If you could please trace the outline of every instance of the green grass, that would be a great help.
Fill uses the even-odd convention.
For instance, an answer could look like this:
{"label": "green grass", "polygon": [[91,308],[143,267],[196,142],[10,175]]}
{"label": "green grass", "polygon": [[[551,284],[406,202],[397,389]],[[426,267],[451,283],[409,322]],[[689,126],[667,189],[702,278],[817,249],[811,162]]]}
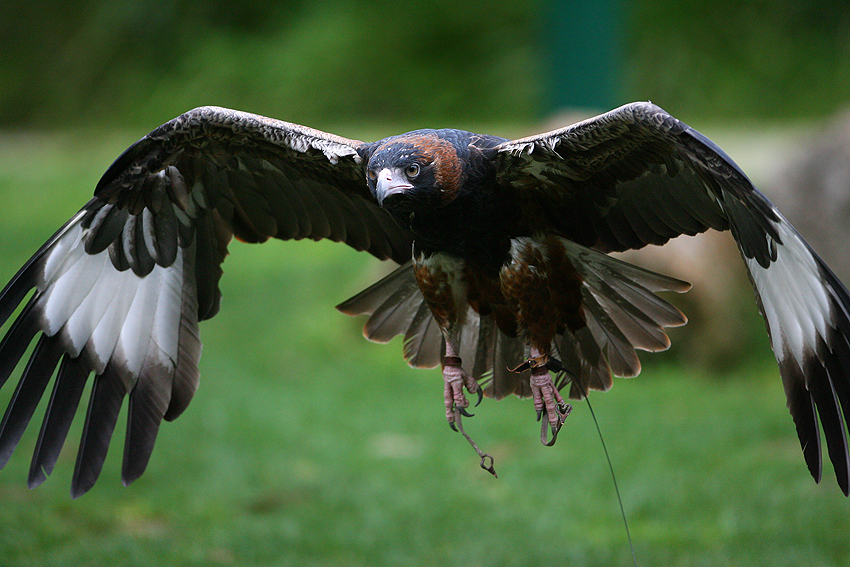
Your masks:
{"label": "green grass", "polygon": [[[479,444],[495,456],[498,480],[479,470],[476,454],[444,423],[439,372],[411,370],[402,362],[399,344],[373,345],[360,338],[361,321],[338,314],[332,307],[374,279],[382,266],[338,244],[293,242],[251,246],[233,243],[222,282],[224,297],[221,314],[203,325],[202,385],[189,408],[175,423],[164,424],[147,473],[127,489],[119,481],[122,433],[117,433],[101,479],[90,493],[73,502],[68,493],[82,414],[52,477],[33,492],[24,483],[38,424],[33,424],[0,479],[0,565],[176,565],[419,566],[629,565],[631,559],[609,472],[586,403],[577,404],[555,447],[542,448],[529,400],[485,401],[465,426]],[[840,493],[828,468],[823,485],[814,485],[805,468],[775,368],[755,363],[719,380],[694,369],[656,364],[646,354],[644,373],[635,380],[618,380],[613,391],[592,397],[617,474],[638,558],[642,565],[842,565],[850,561],[850,503]],[[5,282],[45,238],[87,199],[99,174],[135,135],[92,136],[0,137],[0,278]],[[9,383],[0,393],[4,406],[15,384]]]}

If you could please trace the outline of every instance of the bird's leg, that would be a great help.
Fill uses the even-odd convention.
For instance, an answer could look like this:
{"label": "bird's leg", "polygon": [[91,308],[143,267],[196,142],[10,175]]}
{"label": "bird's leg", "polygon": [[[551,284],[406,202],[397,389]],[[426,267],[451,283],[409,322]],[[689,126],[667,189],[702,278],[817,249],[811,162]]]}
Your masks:
{"label": "bird's leg", "polygon": [[466,439],[481,458],[480,467],[496,477],[498,477],[494,467],[494,458],[489,454],[483,452],[466,432],[463,427],[462,416],[470,417],[474,416],[465,409],[470,405],[463,392],[464,386],[471,393],[478,393],[478,399],[475,406],[481,403],[483,396],[483,391],[480,385],[462,369],[457,339],[450,333],[446,333],[446,354],[443,359],[442,367],[445,386],[444,391],[446,411],[446,416],[450,426],[455,431],[459,431]]}
{"label": "bird's leg", "polygon": [[414,274],[420,290],[442,332],[445,345],[445,352],[442,362],[442,372],[444,380],[444,396],[447,420],[452,428],[457,430],[455,423],[459,423],[462,415],[470,416],[466,410],[469,405],[464,393],[464,387],[471,393],[478,392],[480,401],[481,391],[476,381],[463,370],[460,354],[460,333],[467,308],[467,288],[464,277],[466,269],[465,264],[462,260],[451,255],[441,253],[427,254],[417,254],[414,248]]}
{"label": "bird's leg", "polygon": [[[555,443],[558,433],[566,418],[570,413],[572,408],[563,398],[551,379],[550,370],[559,370],[561,366],[559,362],[532,345],[531,350],[531,357],[524,363],[513,370],[516,371],[531,370],[531,375],[529,380],[538,421],[545,416],[547,420],[542,423],[541,436],[541,442],[549,447]],[[547,421],[552,434],[552,439],[547,441]]]}
{"label": "bird's leg", "polygon": [[465,410],[470,404],[463,391],[464,386],[471,393],[478,393],[478,400],[476,407],[481,401],[483,393],[478,383],[461,368],[462,361],[459,355],[458,341],[451,333],[447,333],[446,340],[446,353],[442,362],[442,370],[444,381],[444,395],[447,419],[452,429],[457,430],[455,423],[459,423],[462,415],[469,417],[473,416]]}

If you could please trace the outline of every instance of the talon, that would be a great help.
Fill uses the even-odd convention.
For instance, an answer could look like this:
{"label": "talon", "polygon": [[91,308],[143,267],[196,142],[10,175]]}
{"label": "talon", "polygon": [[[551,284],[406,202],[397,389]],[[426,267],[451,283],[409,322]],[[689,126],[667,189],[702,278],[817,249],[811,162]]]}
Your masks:
{"label": "talon", "polygon": [[461,416],[468,417],[475,416],[465,409],[469,406],[469,402],[464,394],[464,389],[470,392],[477,392],[479,397],[479,403],[483,396],[482,390],[472,377],[465,372],[461,366],[461,359],[456,356],[445,356],[443,360],[444,398],[447,421],[452,422],[459,422]]}
{"label": "talon", "polygon": [[448,422],[448,423],[450,427],[454,432],[458,432],[458,430],[454,422]]}
{"label": "talon", "polygon": [[541,443],[546,446],[553,446],[560,430],[566,418],[570,413],[572,408],[562,397],[553,383],[549,371],[556,371],[561,367],[561,362],[542,354],[529,359],[529,363],[532,369],[530,384],[538,419],[541,423]]}
{"label": "talon", "polygon": [[478,397],[477,401],[474,407],[477,407],[482,402],[483,398],[483,389],[479,386],[476,393],[477,393]]}
{"label": "talon", "polygon": [[558,404],[557,409],[557,421],[553,423],[549,423],[552,436],[551,440],[546,440],[546,422],[543,423],[541,429],[541,442],[546,446],[553,446],[557,439],[558,434],[564,423],[566,418],[569,416],[572,410],[572,406],[567,403],[563,402]]}

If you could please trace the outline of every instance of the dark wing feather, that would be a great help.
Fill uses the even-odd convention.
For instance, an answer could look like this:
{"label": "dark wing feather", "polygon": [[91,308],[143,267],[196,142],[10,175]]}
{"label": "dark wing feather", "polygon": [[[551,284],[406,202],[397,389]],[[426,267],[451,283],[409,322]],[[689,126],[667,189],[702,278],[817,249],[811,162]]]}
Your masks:
{"label": "dark wing feather", "polygon": [[519,212],[519,232],[553,231],[584,246],[605,252],[640,248],[648,244],[662,244],[681,234],[695,234],[712,228],[731,231],[747,265],[780,369],[788,401],[809,470],[818,481],[821,472],[820,421],[841,490],[850,492],[850,465],[846,429],[850,406],[850,294],[768,199],[758,192],[737,165],[709,139],[650,103],[634,103],[558,131],[504,143],[491,150],[499,182],[518,200],[511,205]]}
{"label": "dark wing feather", "polygon": [[52,470],[91,372],[95,377],[72,485],[73,496],[84,494],[97,480],[124,397],[130,396],[122,478],[126,484],[143,474],[162,419],[174,419],[186,408],[197,386],[200,349],[198,323],[219,311],[221,266],[232,236],[251,243],[270,239],[330,239],[402,264],[410,259],[412,238],[370,196],[360,154],[369,148],[366,144],[260,116],[213,107],[197,108],[157,128],[123,153],[103,175],[90,202],[61,229],[25,265],[0,294],[0,326],[30,297],[0,342],[0,385],[9,378],[36,335],[41,335],[0,426],[0,467],[9,459],[56,369],[60,366],[32,461],[29,485],[39,485]]}
{"label": "dark wing feather", "polygon": [[[360,153],[368,145],[305,127],[252,114],[214,107],[202,107],[189,112],[161,126],[125,151],[108,170],[97,186],[95,197],[124,208],[148,188],[161,184],[170,201],[191,218],[202,209],[217,208],[237,238],[251,242],[262,242],[269,238],[326,238],[344,242],[358,250],[365,250],[381,259],[391,258],[400,264],[409,259],[411,239],[372,198],[368,190]],[[348,213],[342,216],[336,212],[342,209]],[[157,183],[144,183],[153,178]]]}
{"label": "dark wing feather", "polygon": [[49,402],[36,445],[31,465],[28,481],[29,488],[34,488],[42,483],[52,471],[59,456],[82,396],[85,385],[91,370],[80,356],[74,359],[65,355],[59,367],[52,394]]}
{"label": "dark wing feather", "polygon": [[[544,224],[577,243],[605,252],[640,248],[648,244],[662,244],[681,234],[695,234],[711,228],[726,230],[730,224],[720,202],[724,195],[714,192],[720,180],[750,186],[745,176],[719,149],[689,128],[657,107],[647,103],[635,103],[560,130],[504,143],[494,149],[499,181],[518,190],[526,216],[524,221],[528,229]],[[735,186],[734,194],[748,200],[749,190]]]}

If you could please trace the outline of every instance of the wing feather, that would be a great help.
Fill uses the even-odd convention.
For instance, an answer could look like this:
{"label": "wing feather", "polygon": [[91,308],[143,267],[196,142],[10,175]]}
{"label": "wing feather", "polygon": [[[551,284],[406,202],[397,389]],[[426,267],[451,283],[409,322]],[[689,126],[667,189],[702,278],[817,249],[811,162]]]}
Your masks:
{"label": "wing feather", "polygon": [[[498,183],[510,188],[518,201],[511,206],[522,213],[517,230],[524,233],[554,232],[582,246],[603,252],[619,251],[663,243],[681,234],[696,234],[709,229],[730,230],[746,263],[780,369],[788,402],[808,467],[817,480],[821,475],[821,425],[840,488],[847,494],[850,489],[850,469],[846,429],[850,408],[850,294],[774,206],[752,184],[738,166],[711,140],[650,103],[633,103],[566,128],[504,143],[492,149]],[[637,288],[602,273],[594,275],[597,293],[585,299],[592,333],[601,347],[606,345],[613,369],[631,372],[639,368],[628,348],[664,349],[669,342],[660,328],[676,321],[676,315]]]}
{"label": "wing feather", "polygon": [[52,472],[68,434],[73,418],[77,411],[91,369],[81,357],[72,358],[65,354],[60,365],[33,455],[28,480],[29,487],[34,488],[42,483]]}
{"label": "wing feather", "polygon": [[[0,326],[16,314],[0,344],[0,384],[8,380],[36,337],[36,341],[0,428],[0,466],[9,459],[54,373],[56,378],[31,465],[29,485],[39,485],[53,469],[90,374],[95,375],[72,484],[74,497],[90,490],[99,475],[124,397],[129,397],[122,480],[127,484],[142,474],[147,465],[162,419],[174,419],[186,408],[198,385],[201,346],[197,323],[216,314],[219,309],[221,266],[233,235],[248,242],[262,242],[271,238],[328,238],[400,263],[410,260],[412,239],[373,199],[366,184],[361,154],[365,144],[297,125],[226,109],[205,106],[187,113],[159,127],[126,150],[105,173],[95,189],[95,196],[32,257],[0,294]],[[409,325],[414,304],[406,311],[387,315],[387,329]],[[425,344],[434,338],[430,330],[415,360],[432,356]]]}
{"label": "wing feather", "polygon": [[7,463],[31,419],[55,368],[62,354],[61,346],[58,342],[47,340],[44,334],[37,344],[24,371],[0,425],[0,469]]}
{"label": "wing feather", "polygon": [[71,496],[77,498],[91,489],[100,474],[123,400],[127,393],[124,380],[114,366],[110,365],[102,374],[96,376],[89,403],[72,479]]}

